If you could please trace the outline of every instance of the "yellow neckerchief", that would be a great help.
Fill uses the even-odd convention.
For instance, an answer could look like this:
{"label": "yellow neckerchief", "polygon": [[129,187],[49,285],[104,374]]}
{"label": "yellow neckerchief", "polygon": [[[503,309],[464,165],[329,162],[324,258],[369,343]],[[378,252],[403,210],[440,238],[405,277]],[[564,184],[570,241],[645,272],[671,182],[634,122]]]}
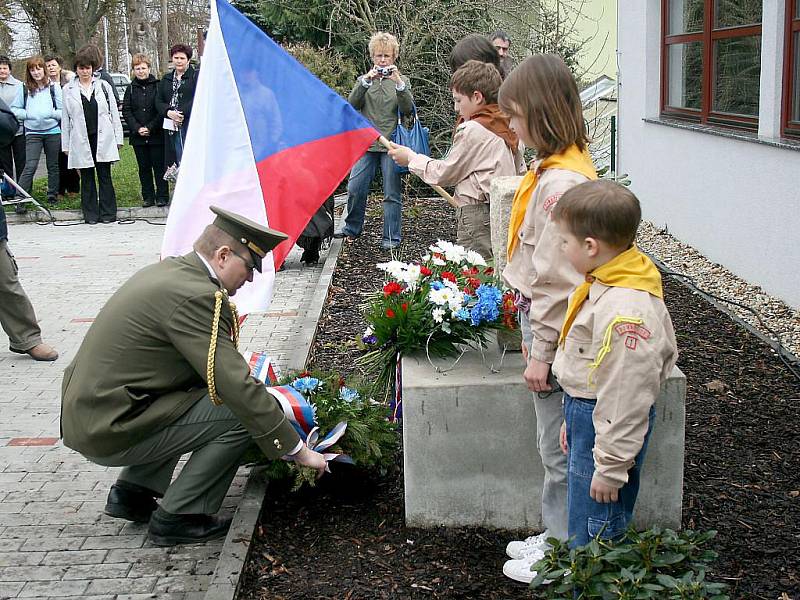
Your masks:
{"label": "yellow neckerchief", "polygon": [[[567,312],[558,343],[562,345],[584,301],[588,298],[591,286],[594,280],[611,287],[622,287],[644,291],[663,300],[662,276],[651,260],[634,245],[611,260],[588,273],[585,281],[577,287],[570,298]],[[588,384],[593,387],[593,374],[607,354],[611,351],[611,336],[613,327],[620,323],[643,324],[642,319],[617,315],[606,328],[602,345],[589,368]]]}
{"label": "yellow neckerchief", "polygon": [[539,172],[551,168],[557,168],[572,171],[583,175],[592,180],[597,179],[596,169],[593,164],[587,148],[581,151],[573,144],[562,153],[549,156],[541,161],[536,170],[529,170],[524,177],[515,193],[512,206],[509,224],[507,247],[507,259],[509,261],[518,242],[518,234],[534,189],[538,182]]}
{"label": "yellow neckerchief", "polygon": [[566,315],[559,340],[559,345],[563,343],[583,303],[588,297],[591,285],[595,280],[609,287],[624,287],[644,291],[663,299],[662,279],[659,271],[648,257],[634,245],[632,247],[587,274],[585,281],[576,288],[570,298]]}

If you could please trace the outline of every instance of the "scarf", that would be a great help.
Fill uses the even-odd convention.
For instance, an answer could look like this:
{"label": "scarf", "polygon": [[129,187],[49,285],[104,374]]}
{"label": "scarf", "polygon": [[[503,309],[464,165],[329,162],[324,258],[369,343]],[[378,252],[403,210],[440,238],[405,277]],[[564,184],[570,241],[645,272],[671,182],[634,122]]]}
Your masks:
{"label": "scarf", "polygon": [[518,242],[518,232],[523,222],[527,207],[538,181],[539,172],[547,169],[554,168],[569,170],[585,176],[591,180],[597,179],[596,170],[586,147],[582,153],[574,143],[560,154],[555,154],[543,159],[536,170],[529,170],[521,182],[515,194],[512,205],[509,226],[507,246],[507,261],[511,259],[512,254]]}
{"label": "scarf", "polygon": [[[519,141],[517,134],[510,129],[510,118],[502,112],[497,104],[487,104],[471,116],[469,120],[475,121],[499,137],[504,140],[509,149],[516,151],[518,147]],[[464,121],[460,119],[459,124]]]}
{"label": "scarf", "polygon": [[[647,292],[654,296],[663,299],[662,279],[660,273],[651,260],[634,245],[611,260],[588,273],[585,281],[576,288],[570,298],[566,315],[559,340],[562,345],[583,303],[588,297],[592,282],[597,281],[607,286],[614,287],[623,287]],[[637,320],[627,317],[622,317],[614,320],[608,330],[620,321],[633,322]],[[597,365],[603,359],[599,353],[596,359]],[[609,344],[604,343],[604,347]]]}

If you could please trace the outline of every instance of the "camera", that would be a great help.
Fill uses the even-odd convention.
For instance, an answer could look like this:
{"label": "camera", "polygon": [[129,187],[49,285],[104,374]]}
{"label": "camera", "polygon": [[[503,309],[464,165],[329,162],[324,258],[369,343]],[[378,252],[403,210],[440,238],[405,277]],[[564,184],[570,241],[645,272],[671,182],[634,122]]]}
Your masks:
{"label": "camera", "polygon": [[376,66],[376,70],[378,74],[382,77],[386,77],[390,76],[392,72],[396,71],[396,67],[394,65],[385,67]]}

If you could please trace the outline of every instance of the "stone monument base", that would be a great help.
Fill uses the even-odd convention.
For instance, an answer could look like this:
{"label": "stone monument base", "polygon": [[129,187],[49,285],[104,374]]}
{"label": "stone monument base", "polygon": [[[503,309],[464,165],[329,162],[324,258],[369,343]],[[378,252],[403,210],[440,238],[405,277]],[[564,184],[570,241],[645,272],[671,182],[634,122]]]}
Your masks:
{"label": "stone monument base", "polygon": [[[438,373],[424,355],[403,357],[403,427],[406,524],[413,527],[474,526],[530,531],[542,529],[540,506],[543,472],[535,441],[536,421],[531,395],[522,380],[523,360],[520,353],[501,353],[492,339],[487,350],[468,350],[451,370]],[[634,522],[639,529],[657,525],[678,529],[681,521],[685,412],[685,377],[676,367],[666,382],[656,403],[657,419],[648,449]],[[443,371],[452,366],[453,359],[433,361]]]}

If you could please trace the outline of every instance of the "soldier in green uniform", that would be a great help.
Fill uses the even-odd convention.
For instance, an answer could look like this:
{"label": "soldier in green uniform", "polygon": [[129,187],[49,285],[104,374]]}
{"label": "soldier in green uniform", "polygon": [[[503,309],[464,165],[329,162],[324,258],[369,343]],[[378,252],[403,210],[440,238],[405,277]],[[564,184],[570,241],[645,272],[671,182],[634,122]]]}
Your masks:
{"label": "soldier in green uniform", "polygon": [[[238,315],[229,298],[260,269],[263,257],[287,236],[233,213],[212,206],[217,218],[199,237],[191,254],[167,259],[139,271],[115,293],[99,313],[63,378],[61,423],[63,443],[99,465],[124,467],[108,495],[106,514],[148,524],[150,539],[158,545],[199,542],[224,536],[231,520],[216,515],[244,453],[254,441],[271,460],[290,455],[297,463],[315,468],[321,476],[326,460],[303,443],[263,384],[249,375],[249,367],[238,351]],[[179,458],[187,452],[193,453],[174,482],[170,483]]]}

